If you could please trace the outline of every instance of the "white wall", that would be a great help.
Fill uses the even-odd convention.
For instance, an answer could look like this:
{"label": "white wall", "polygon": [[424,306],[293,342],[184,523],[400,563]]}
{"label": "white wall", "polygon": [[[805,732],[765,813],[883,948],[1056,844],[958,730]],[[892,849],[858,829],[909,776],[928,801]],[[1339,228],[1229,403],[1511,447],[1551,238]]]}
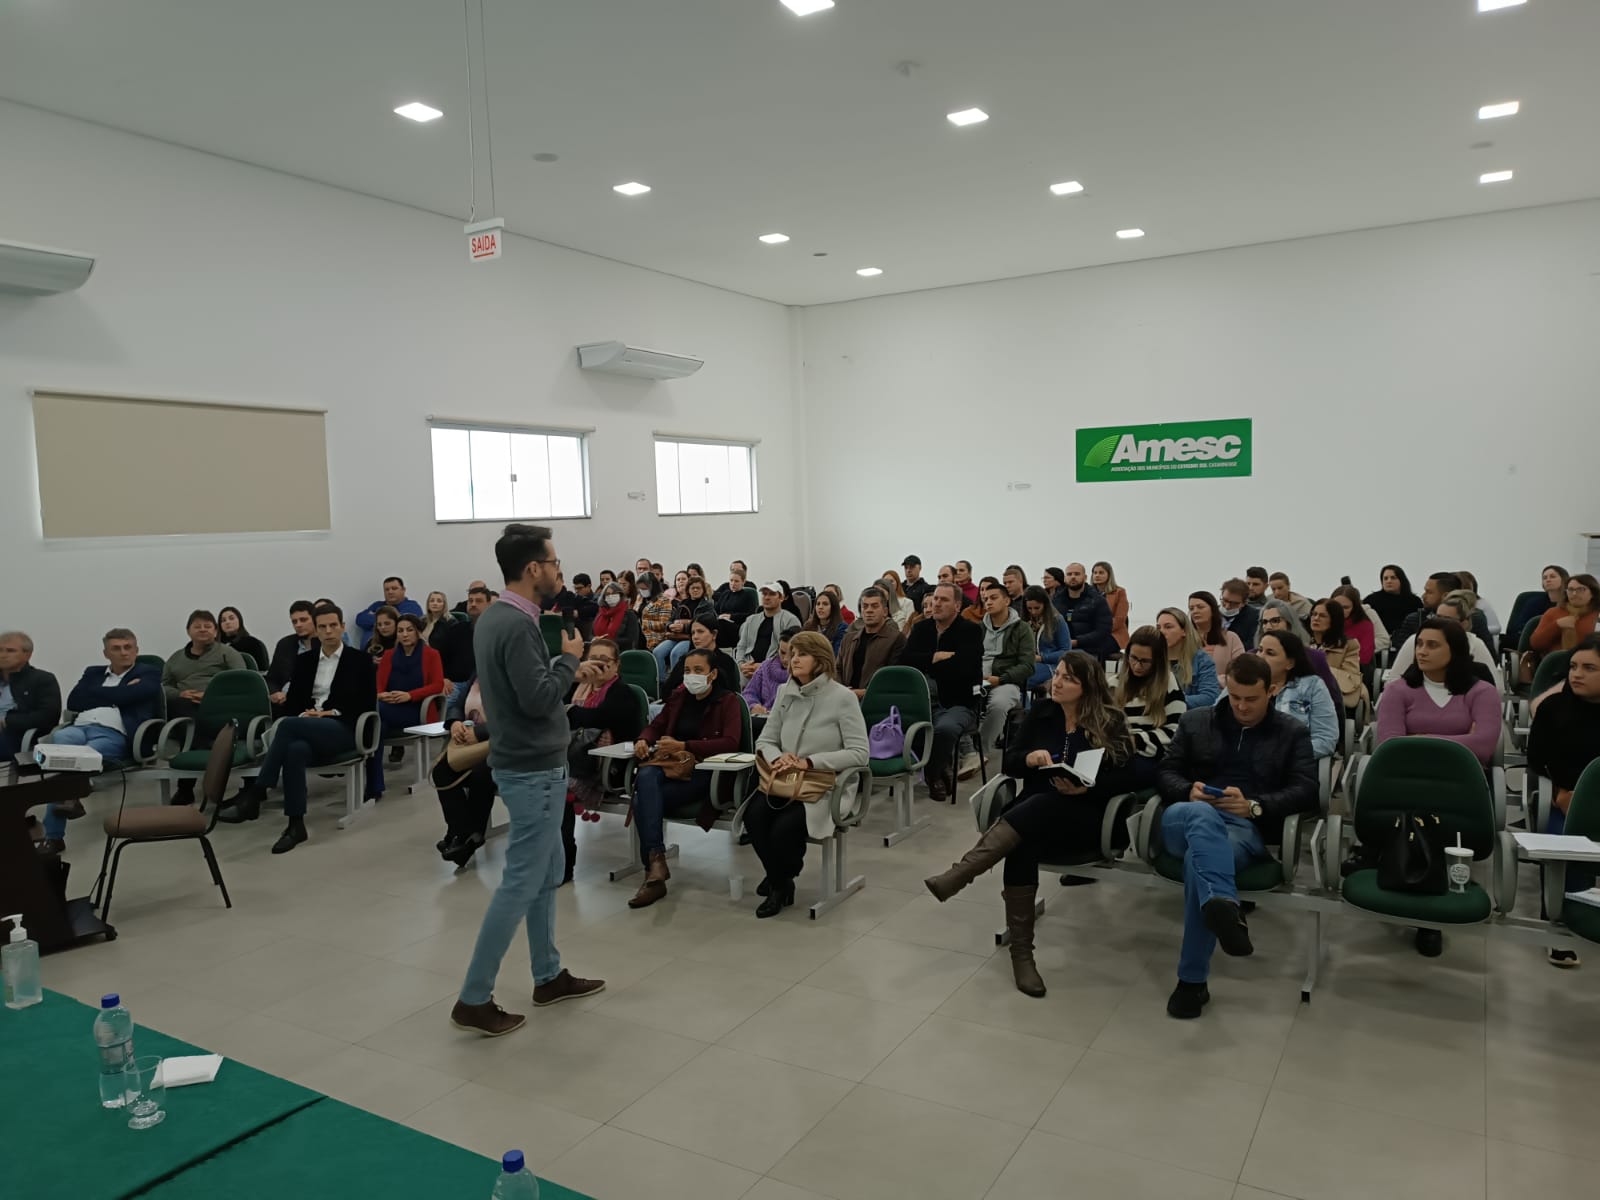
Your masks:
{"label": "white wall", "polygon": [[[1600,202],[1592,201],[810,308],[803,312],[804,396],[813,446],[807,553],[814,573],[861,583],[915,551],[931,574],[939,562],[968,557],[981,575],[1018,560],[1035,580],[1045,566],[1108,558],[1129,590],[1136,622],[1257,562],[1287,572],[1303,594],[1326,594],[1344,573],[1370,591],[1382,562],[1399,561],[1417,582],[1431,570],[1470,568],[1502,615],[1548,560],[1575,564],[1577,534],[1600,529],[1595,449],[1600,356]],[[1076,484],[1072,452],[1076,427],[1235,416],[1254,418],[1253,478]],[[1032,483],[1029,491],[1007,491],[1008,480]]]}
{"label": "white wall", "polygon": [[[736,554],[768,574],[786,574],[799,564],[798,468],[791,445],[791,316],[786,308],[513,236],[500,263],[469,265],[459,223],[354,194],[0,102],[0,238],[86,250],[100,257],[91,281],[78,293],[44,299],[0,298],[0,630],[20,626],[36,638],[38,663],[72,676],[98,652],[98,635],[112,623],[133,626],[147,650],[168,653],[181,643],[188,609],[236,604],[268,644],[287,627],[286,605],[297,596],[331,595],[349,606],[370,603],[387,573],[404,575],[416,599],[435,586],[458,598],[471,577],[493,578],[494,524],[434,524],[427,415],[596,427],[590,443],[593,520],[556,522],[557,547],[570,571],[628,565],[642,552],[673,565],[698,557],[714,575]],[[329,535],[43,543],[40,533],[29,386],[326,408],[333,530]],[[758,436],[762,512],[753,516],[657,518],[651,430]],[[654,385],[578,372],[573,345],[609,336],[704,355],[708,365],[692,379]],[[146,468],[130,461],[125,478],[95,482],[109,505]],[[285,486],[292,486],[296,465],[283,463]]]}

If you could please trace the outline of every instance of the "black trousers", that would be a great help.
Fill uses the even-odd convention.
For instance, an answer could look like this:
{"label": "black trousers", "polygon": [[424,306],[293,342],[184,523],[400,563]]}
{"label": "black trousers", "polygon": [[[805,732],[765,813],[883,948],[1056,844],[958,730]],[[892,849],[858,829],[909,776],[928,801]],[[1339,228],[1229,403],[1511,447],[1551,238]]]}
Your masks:
{"label": "black trousers", "polygon": [[486,835],[496,789],[490,768],[485,764],[475,767],[464,781],[453,787],[439,789],[438,796],[441,809],[447,824],[447,832],[454,838],[464,838],[471,834]]}
{"label": "black trousers", "polygon": [[775,811],[766,795],[757,792],[745,809],[745,826],[754,849],[764,868],[768,881],[789,882],[796,878],[802,870],[807,843],[806,815],[807,805],[793,800]]}
{"label": "black trousers", "polygon": [[1021,844],[1006,857],[1003,875],[1005,887],[1037,886],[1039,875],[1038,866],[1041,861],[1055,861],[1096,852],[1100,849],[1101,823],[1110,794],[1096,789],[1080,796],[1063,795],[1052,789],[1028,795],[1005,811],[1001,816],[1021,837]]}

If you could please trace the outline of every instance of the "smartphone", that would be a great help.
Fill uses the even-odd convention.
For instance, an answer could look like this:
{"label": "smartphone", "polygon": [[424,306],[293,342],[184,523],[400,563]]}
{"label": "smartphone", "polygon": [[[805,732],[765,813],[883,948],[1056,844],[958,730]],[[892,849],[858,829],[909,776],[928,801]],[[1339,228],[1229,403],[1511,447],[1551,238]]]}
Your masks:
{"label": "smartphone", "polygon": [[569,634],[576,633],[577,629],[576,616],[569,612],[563,614],[563,628],[565,632]]}
{"label": "smartphone", "polygon": [[1217,788],[1211,785],[1201,784],[1202,793],[1211,798],[1222,798],[1225,794],[1223,789]]}

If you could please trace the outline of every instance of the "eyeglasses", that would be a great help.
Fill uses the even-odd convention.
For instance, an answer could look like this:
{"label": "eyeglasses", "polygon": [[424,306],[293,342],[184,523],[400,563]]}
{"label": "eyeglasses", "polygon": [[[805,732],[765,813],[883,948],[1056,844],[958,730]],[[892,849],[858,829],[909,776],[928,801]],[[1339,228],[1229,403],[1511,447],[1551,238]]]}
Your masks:
{"label": "eyeglasses", "polygon": [[545,559],[532,560],[533,562],[541,564],[550,564],[554,565],[559,569],[561,562],[561,558],[547,558]]}

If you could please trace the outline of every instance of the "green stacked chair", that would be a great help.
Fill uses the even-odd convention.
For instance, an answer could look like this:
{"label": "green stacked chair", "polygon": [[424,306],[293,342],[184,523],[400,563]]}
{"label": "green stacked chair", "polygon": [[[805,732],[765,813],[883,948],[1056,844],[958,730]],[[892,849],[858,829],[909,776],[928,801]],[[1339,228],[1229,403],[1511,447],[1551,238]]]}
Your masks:
{"label": "green stacked chair", "polygon": [[886,790],[895,805],[895,829],[883,837],[883,844],[890,847],[931,823],[931,817],[912,820],[912,796],[916,774],[922,769],[931,751],[933,731],[930,695],[926,677],[917,669],[901,666],[886,666],[874,674],[861,701],[863,718],[869,729],[889,716],[891,708],[898,708],[905,739],[902,755],[869,761],[872,790]]}
{"label": "green stacked chair", "polygon": [[1438,738],[1402,737],[1381,744],[1367,763],[1351,796],[1352,818],[1358,840],[1374,852],[1385,843],[1402,813],[1438,816],[1447,846],[1457,841],[1471,849],[1475,860],[1493,859],[1492,894],[1471,881],[1464,892],[1425,896],[1380,888],[1374,867],[1356,871],[1342,882],[1345,905],[1392,921],[1432,928],[1483,923],[1494,910],[1510,913],[1516,894],[1516,847],[1494,805],[1482,763],[1466,747]]}
{"label": "green stacked chair", "polygon": [[[1564,833],[1600,841],[1600,759],[1587,767],[1578,780],[1566,817]],[[1564,899],[1560,910],[1562,923],[1575,934],[1589,941],[1600,942],[1600,907]],[[1551,864],[1546,870],[1554,870],[1556,864]]]}
{"label": "green stacked chair", "polygon": [[255,763],[264,751],[263,734],[272,721],[272,709],[265,679],[253,670],[233,670],[220,672],[207,684],[196,716],[169,720],[160,732],[158,752],[166,765],[151,772],[160,779],[164,800],[171,780],[199,778],[205,773],[212,741],[223,728],[236,724],[242,735],[235,742],[229,765],[235,772]]}
{"label": "green stacked chair", "polygon": [[653,654],[645,650],[626,650],[621,653],[619,664],[619,674],[623,681],[642,690],[650,700],[660,699],[660,683],[658,675],[658,666]]}

